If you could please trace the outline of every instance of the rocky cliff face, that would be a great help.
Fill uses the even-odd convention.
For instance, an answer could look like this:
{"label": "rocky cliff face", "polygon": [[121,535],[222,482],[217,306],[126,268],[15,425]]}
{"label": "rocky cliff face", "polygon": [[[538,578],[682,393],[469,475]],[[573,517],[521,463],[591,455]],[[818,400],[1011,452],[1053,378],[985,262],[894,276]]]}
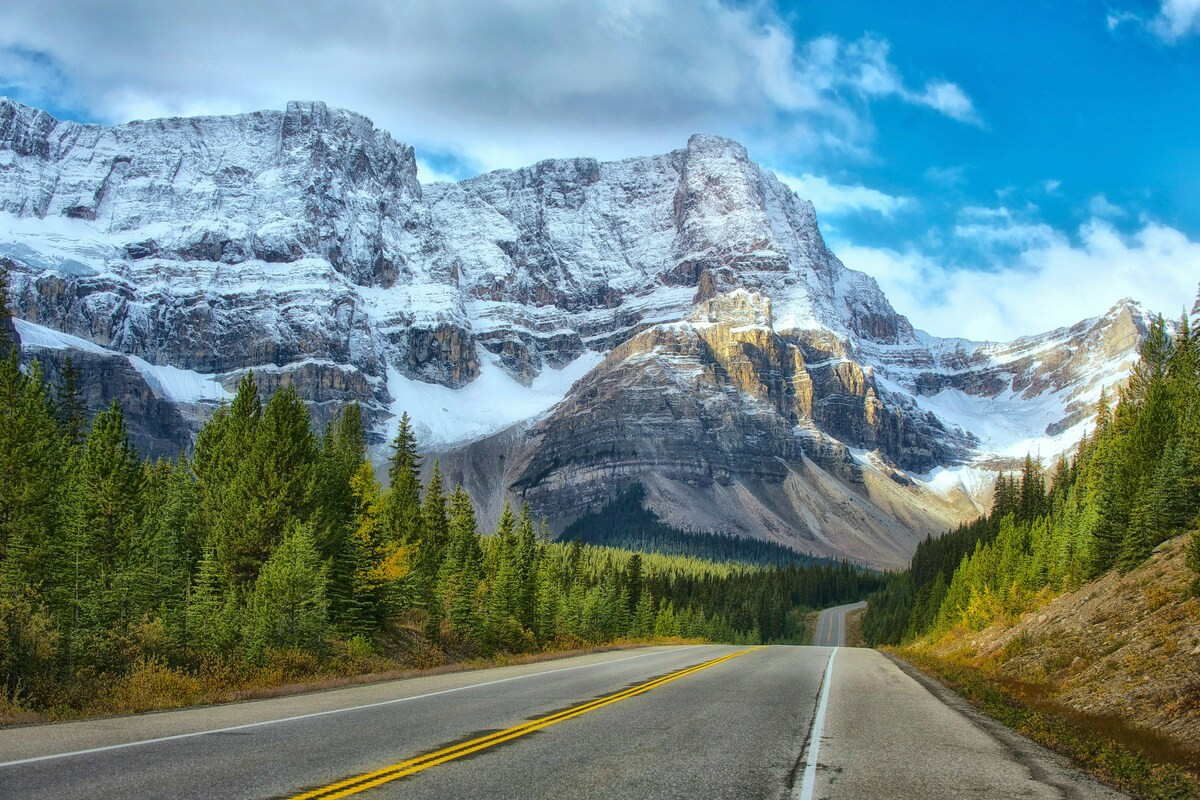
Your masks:
{"label": "rocky cliff face", "polygon": [[[1141,310],[1127,305],[1070,329],[1002,345],[931,339],[894,311],[872,278],[846,268],[823,244],[813,209],[727,139],[698,135],[672,154],[621,161],[557,160],[450,184],[419,184],[413,152],[360,116],[316,103],[290,103],[285,110],[228,117],[158,120],[111,127],[74,124],[0,98],[0,253],[13,271],[11,301],[20,319],[24,352],[47,360],[83,348],[100,397],[152,397],[178,414],[138,406],[133,425],[152,452],[176,449],[247,370],[254,369],[265,391],[291,382],[322,421],[347,401],[362,404],[382,445],[403,409],[413,415],[425,447],[443,453],[492,508],[505,497],[523,497],[560,522],[637,479],[660,514],[702,527],[726,527],[820,551],[888,563],[902,559],[916,539],[970,512],[976,488],[971,465],[1011,457],[1031,442],[1071,445],[1099,388],[1121,379],[1144,324]],[[826,511],[859,502],[879,547],[845,543],[856,536]],[[716,508],[710,500],[720,493],[739,498]],[[1012,430],[987,422],[998,414]]]}

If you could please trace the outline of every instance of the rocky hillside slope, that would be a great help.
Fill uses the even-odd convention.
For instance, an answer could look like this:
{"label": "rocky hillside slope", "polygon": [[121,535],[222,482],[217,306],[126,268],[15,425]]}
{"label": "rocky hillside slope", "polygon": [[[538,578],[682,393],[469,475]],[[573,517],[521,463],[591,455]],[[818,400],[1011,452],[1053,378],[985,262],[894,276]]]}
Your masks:
{"label": "rocky hillside slope", "polygon": [[249,369],[267,393],[286,382],[296,386],[320,421],[349,400],[364,406],[381,456],[401,410],[413,415],[424,447],[445,457],[452,478],[471,485],[490,516],[506,498],[523,498],[559,524],[637,480],[660,515],[679,524],[770,538],[818,554],[845,555],[876,566],[902,564],[918,539],[972,514],[986,498],[987,469],[1036,449],[1049,456],[1077,442],[1099,390],[1123,379],[1145,326],[1145,313],[1129,301],[1070,328],[1002,345],[938,339],[913,330],[869,277],[844,266],[824,245],[812,204],[798,197],[730,140],[699,134],[671,154],[605,163],[583,157],[494,172],[454,184],[420,184],[413,151],[359,115],[313,103],[231,117],[155,120],[108,127],[67,122],[0,98],[0,257],[13,275],[11,296],[24,352],[57,370],[66,355],[83,364],[88,401],[125,400],[141,447],[160,453],[188,447],[196,427]]}
{"label": "rocky hillside slope", "polygon": [[1187,535],[1163,542],[1148,561],[1124,576],[1114,571],[1071,592],[1057,597],[1017,621],[995,625],[977,633],[956,632],[931,645],[932,651],[942,657],[963,658],[987,667],[1000,678],[1020,686],[1039,703],[1051,703],[1102,726],[1105,720],[1115,720],[1130,729],[1122,734],[1138,743],[1137,731],[1150,731],[1139,744],[1152,747],[1154,736],[1164,736],[1200,761],[1200,599],[1189,592],[1196,574],[1186,567]]}

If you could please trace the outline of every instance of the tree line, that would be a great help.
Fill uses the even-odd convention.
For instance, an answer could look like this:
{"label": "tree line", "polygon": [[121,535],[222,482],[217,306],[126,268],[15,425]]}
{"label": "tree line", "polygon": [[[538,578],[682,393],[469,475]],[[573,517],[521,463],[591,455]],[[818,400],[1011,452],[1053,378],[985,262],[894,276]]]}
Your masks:
{"label": "tree line", "polygon": [[23,370],[13,341],[0,361],[0,665],[7,699],[35,709],[82,703],[83,685],[101,676],[120,676],[149,660],[180,671],[249,668],[302,654],[317,666],[344,651],[397,655],[418,647],[435,648],[450,659],[561,648],[621,639],[684,636],[731,643],[797,640],[805,636],[802,609],[859,599],[880,586],[879,576],[842,565],[764,567],[556,542],[526,506],[505,508],[490,536],[480,530],[472,500],[461,487],[447,487],[435,461],[428,483],[421,480],[421,458],[407,415],[401,417],[383,484],[369,459],[361,409],[348,404],[318,435],[305,404],[290,385],[263,400],[251,373],[243,378],[231,403],[221,405],[198,433],[192,455],[148,461],[131,444],[121,406],[115,403],[88,422],[69,359],[58,386],[49,385],[36,361]]}
{"label": "tree line", "polygon": [[1140,348],[1140,357],[1113,408],[1103,394],[1097,406],[1094,431],[1082,441],[1074,457],[1060,459],[1047,479],[1040,463],[1027,456],[1021,475],[998,475],[993,506],[987,516],[919,546],[908,571],[893,575],[879,592],[872,595],[863,623],[864,634],[872,644],[894,644],[958,626],[978,631],[998,619],[1016,617],[1054,595],[1072,589],[1111,570],[1129,571],[1145,561],[1159,543],[1192,530],[1188,546],[1188,565],[1200,574],[1200,295],[1190,317],[1184,314],[1172,332],[1161,316],[1153,322]]}
{"label": "tree line", "polygon": [[565,528],[560,538],[565,541],[577,540],[588,544],[683,555],[719,562],[732,561],[763,565],[832,565],[838,562],[800,553],[776,542],[737,536],[726,533],[701,530],[682,530],[664,523],[654,512],[644,506],[645,489],[639,482],[631,485],[596,510],[589,510]]}

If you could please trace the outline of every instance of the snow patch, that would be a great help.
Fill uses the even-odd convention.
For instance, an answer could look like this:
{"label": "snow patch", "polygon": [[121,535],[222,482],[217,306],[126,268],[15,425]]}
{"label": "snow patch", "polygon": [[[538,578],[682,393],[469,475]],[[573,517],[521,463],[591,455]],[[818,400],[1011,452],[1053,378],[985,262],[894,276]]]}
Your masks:
{"label": "snow patch", "polygon": [[117,355],[112,351],[108,350],[90,341],[32,323],[13,316],[12,321],[15,327],[23,349],[37,348],[54,349],[74,349],[104,355]]}
{"label": "snow patch", "polygon": [[993,472],[968,465],[957,465],[950,467],[938,467],[927,473],[920,475],[909,475],[913,480],[926,488],[943,496],[947,496],[959,489],[971,498],[977,498],[991,488],[995,476]]}
{"label": "snow patch", "polygon": [[131,365],[140,373],[157,397],[177,403],[197,404],[206,401],[216,402],[232,399],[234,395],[217,382],[212,374],[204,374],[189,370],[163,365],[154,365],[137,356],[127,356]]}
{"label": "snow patch", "polygon": [[457,389],[410,379],[402,375],[393,366],[388,369],[388,390],[392,399],[391,410],[394,417],[390,424],[389,438],[395,434],[401,413],[407,412],[413,423],[418,440],[425,447],[440,447],[467,443],[491,435],[519,422],[531,420],[545,413],[565,397],[573,384],[603,360],[602,353],[588,351],[561,369],[544,368],[527,388],[504,371],[497,356],[479,347],[480,375],[465,387]]}

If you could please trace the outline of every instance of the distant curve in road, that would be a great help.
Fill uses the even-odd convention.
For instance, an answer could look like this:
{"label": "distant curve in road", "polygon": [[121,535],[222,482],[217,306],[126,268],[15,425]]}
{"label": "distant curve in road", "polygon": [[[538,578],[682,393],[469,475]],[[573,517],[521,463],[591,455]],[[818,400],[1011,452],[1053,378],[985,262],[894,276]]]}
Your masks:
{"label": "distant curve in road", "polygon": [[847,613],[866,607],[866,601],[861,601],[853,603],[837,606],[825,609],[819,613],[814,634],[813,644],[819,646],[839,647],[845,646],[846,620]]}
{"label": "distant curve in road", "polygon": [[412,679],[268,700],[120,718],[0,730],[0,798],[335,798],[796,798],[804,796],[806,774],[812,798],[972,797],[1093,798],[1120,797],[1036,746],[975,717],[970,709],[931,690],[877,651],[855,648],[689,646],[610,652],[535,664]]}

